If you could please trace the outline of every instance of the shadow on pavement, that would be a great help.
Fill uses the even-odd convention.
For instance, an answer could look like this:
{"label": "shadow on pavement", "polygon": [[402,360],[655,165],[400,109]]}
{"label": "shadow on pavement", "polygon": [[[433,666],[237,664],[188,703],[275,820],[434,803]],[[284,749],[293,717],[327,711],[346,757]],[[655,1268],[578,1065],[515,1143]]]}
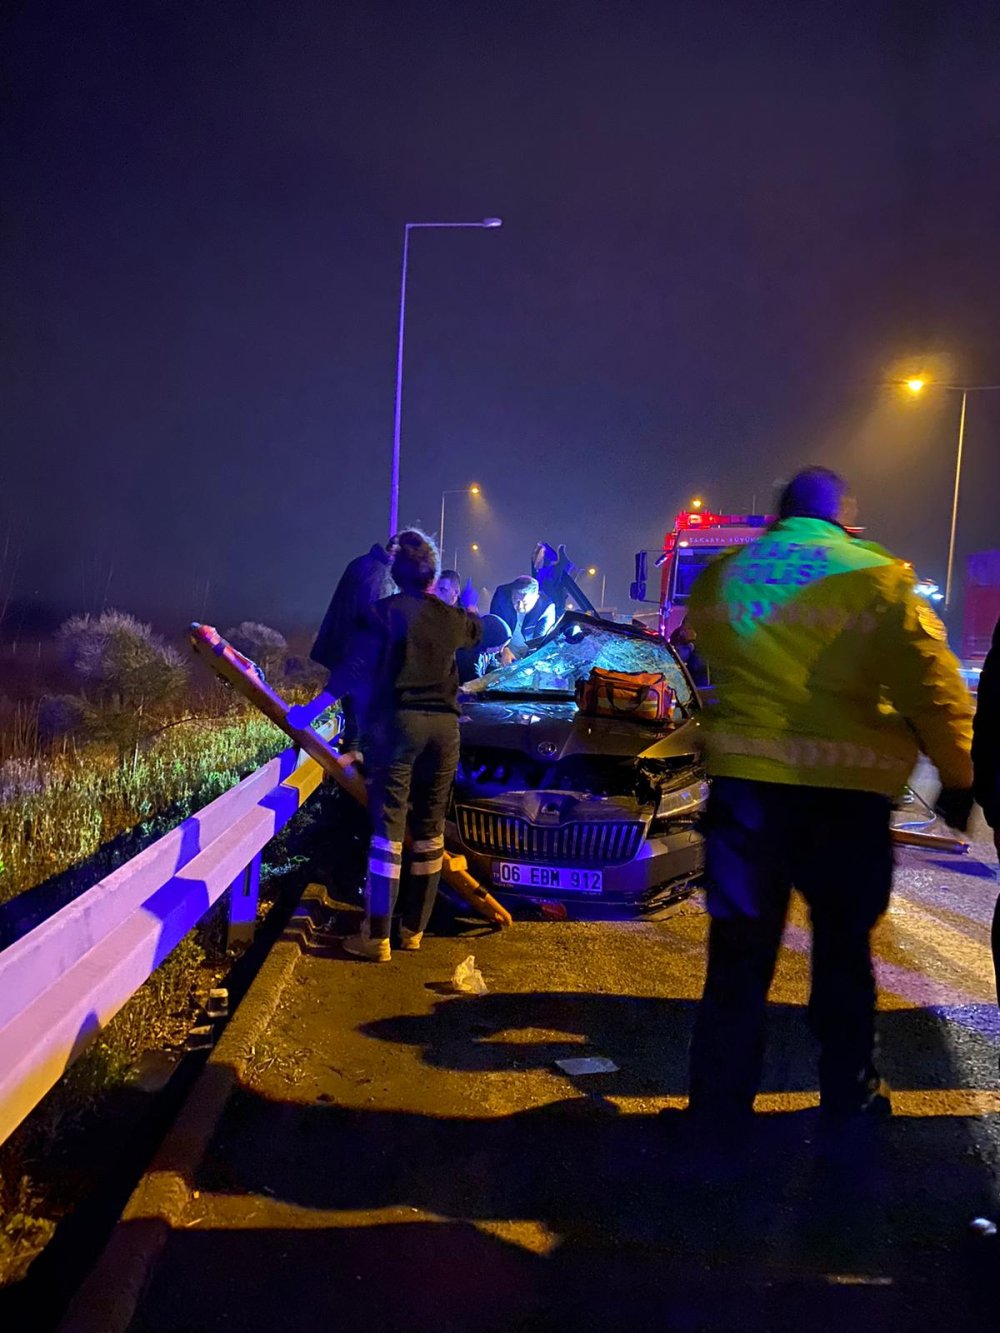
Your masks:
{"label": "shadow on pavement", "polygon": [[[619,1073],[579,1081],[576,1096],[504,1115],[412,1112],[271,1100],[245,1088],[232,1100],[196,1182],[203,1200],[215,1201],[203,1229],[174,1233],[136,1330],[281,1329],[286,1333],[360,1321],[371,1329],[458,1331],[589,1329],[728,1330],[957,1329],[993,1327],[1000,1297],[1000,1254],[977,1258],[964,1237],[968,1219],[992,1205],[991,1178],[964,1116],[905,1115],[832,1155],[820,1149],[817,1114],[811,1110],[760,1115],[743,1173],[717,1172],[692,1152],[676,1116],[621,1111],[610,1097],[682,1091],[683,1053],[695,1006],[688,1002],[540,992],[441,1002],[425,1017],[401,1016],[364,1029],[378,1040],[422,1046],[427,1064],[473,1071],[528,1071],[580,1046],[548,1039],[546,1032],[587,1035],[589,1047],[625,1063]],[[929,1011],[905,1010],[880,1016],[898,1087],[956,1088],[943,1021]],[[770,1088],[810,1088],[813,1076],[799,1008],[772,1006]],[[513,1029],[540,1039],[507,1044],[490,1039]]]}
{"label": "shadow on pavement", "polygon": [[[556,1060],[583,1054],[609,1055],[620,1067],[617,1073],[589,1077],[578,1086],[620,1096],[684,1095],[687,1085],[687,1054],[697,1006],[694,1001],[578,992],[497,992],[456,1003],[454,996],[436,1002],[431,1013],[402,1015],[365,1024],[360,1031],[387,1043],[420,1047],[423,1061],[432,1067],[474,1072],[493,1072],[550,1068]],[[912,1008],[879,1013],[882,1069],[895,1089],[949,1089],[961,1086],[955,1067],[949,1023],[961,1027],[964,1061],[992,1072],[996,1062],[992,1005],[969,1005],[960,1010]],[[812,1091],[816,1085],[816,1050],[806,1028],[804,1007],[774,1004],[768,1007],[768,1050],[761,1091]],[[502,1040],[506,1034],[517,1034],[517,1040]]]}

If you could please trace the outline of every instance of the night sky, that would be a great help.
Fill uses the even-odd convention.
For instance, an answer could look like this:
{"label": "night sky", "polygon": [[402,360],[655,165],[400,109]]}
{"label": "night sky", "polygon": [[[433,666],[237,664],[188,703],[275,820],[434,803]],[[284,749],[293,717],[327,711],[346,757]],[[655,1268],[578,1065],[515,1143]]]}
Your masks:
{"label": "night sky", "polygon": [[[625,610],[633,550],[659,543],[675,512],[695,492],[725,511],[764,506],[776,480],[809,461],[845,468],[855,481],[867,530],[943,583],[959,400],[945,391],[904,403],[883,381],[917,367],[970,383],[1000,383],[1000,17],[996,3],[655,3],[522,0],[343,4],[332,0],[189,4],[139,0],[48,4],[35,0],[3,7],[3,281],[7,304],[0,523],[19,557],[13,595],[74,611],[112,603],[167,623],[257,617],[289,629],[318,621],[344,562],[386,535],[400,254],[404,221],[503,217],[501,231],[417,232],[411,252],[403,429],[402,520],[437,528],[441,491],[479,482],[488,505],[449,498],[447,548],[482,585],[520,573],[540,536],[608,575],[608,601]],[[970,397],[959,549],[1000,545],[1000,393]]]}

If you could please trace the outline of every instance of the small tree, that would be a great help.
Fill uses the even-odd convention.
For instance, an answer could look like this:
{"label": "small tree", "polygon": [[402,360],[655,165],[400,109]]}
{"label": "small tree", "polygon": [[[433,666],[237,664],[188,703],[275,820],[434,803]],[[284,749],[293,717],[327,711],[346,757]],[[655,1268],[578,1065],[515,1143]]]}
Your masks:
{"label": "small tree", "polygon": [[142,737],[151,733],[178,702],[187,684],[187,668],[182,656],[153,632],[150,626],[123,612],[107,611],[98,616],[80,615],[67,620],[58,632],[63,659],[80,684],[87,707],[87,729],[92,738],[114,742],[123,758],[131,752],[134,764]]}
{"label": "small tree", "polygon": [[227,630],[224,636],[234,648],[260,666],[268,679],[279,679],[284,673],[288,644],[281,632],[259,622],[243,621],[238,625]]}

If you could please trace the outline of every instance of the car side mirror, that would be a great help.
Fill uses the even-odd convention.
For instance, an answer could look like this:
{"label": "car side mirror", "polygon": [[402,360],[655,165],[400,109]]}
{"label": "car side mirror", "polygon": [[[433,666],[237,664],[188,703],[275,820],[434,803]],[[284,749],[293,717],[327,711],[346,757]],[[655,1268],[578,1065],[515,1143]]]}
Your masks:
{"label": "car side mirror", "polygon": [[641,602],[646,599],[648,567],[647,552],[641,551],[635,554],[635,580],[630,586],[630,598],[634,601]]}

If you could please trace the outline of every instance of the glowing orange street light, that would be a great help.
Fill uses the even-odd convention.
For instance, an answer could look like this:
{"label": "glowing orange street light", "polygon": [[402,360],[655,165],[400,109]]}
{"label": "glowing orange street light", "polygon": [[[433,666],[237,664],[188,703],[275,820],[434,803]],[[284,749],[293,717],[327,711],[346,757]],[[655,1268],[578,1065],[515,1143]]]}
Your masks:
{"label": "glowing orange street light", "polygon": [[440,519],[438,534],[438,542],[439,548],[443,553],[444,549],[445,507],[446,496],[456,494],[466,494],[477,496],[481,495],[481,487],[475,483],[465,488],[442,491]]}
{"label": "glowing orange street light", "polygon": [[920,377],[914,377],[906,380],[905,383],[908,390],[915,395],[920,393],[926,385],[926,380]]}
{"label": "glowing orange street light", "polygon": [[478,553],[480,549],[479,544],[474,541],[471,545],[471,552]]}

